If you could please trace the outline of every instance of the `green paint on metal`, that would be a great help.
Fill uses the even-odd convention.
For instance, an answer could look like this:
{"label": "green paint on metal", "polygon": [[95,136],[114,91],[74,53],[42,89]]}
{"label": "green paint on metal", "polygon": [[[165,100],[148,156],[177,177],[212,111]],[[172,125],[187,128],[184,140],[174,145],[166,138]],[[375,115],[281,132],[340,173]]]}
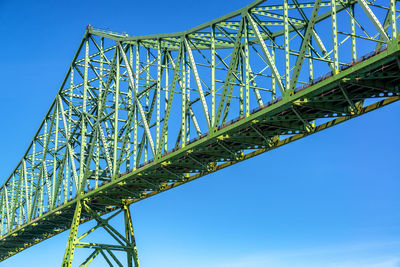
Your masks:
{"label": "green paint on metal", "polygon": [[[376,4],[361,0],[340,1],[335,0],[307,2],[291,0],[275,5],[259,0],[237,11],[184,32],[134,37],[89,27],[85,33],[54,101],[51,105],[24,156],[0,189],[0,261],[10,257],[21,251],[61,232],[71,229],[63,266],[71,266],[75,248],[80,247],[92,249],[81,265],[86,267],[101,255],[110,264],[139,265],[128,205],[278,147],[399,100],[400,91],[399,46],[395,0],[386,0],[378,5],[387,12],[374,13]],[[78,235],[78,225],[93,219],[118,241],[118,246],[80,241],[83,237]],[[117,214],[124,212],[125,233],[118,233],[106,220],[113,211]],[[357,60],[358,46],[367,42],[372,53]],[[359,16],[364,16],[373,27],[362,27]],[[123,250],[128,256],[122,260],[114,251]],[[333,34],[322,34],[318,26],[322,25]],[[344,27],[338,27],[338,21],[349,23]],[[355,9],[360,6],[363,11],[355,13]],[[308,73],[304,71],[304,64],[308,64]]]}

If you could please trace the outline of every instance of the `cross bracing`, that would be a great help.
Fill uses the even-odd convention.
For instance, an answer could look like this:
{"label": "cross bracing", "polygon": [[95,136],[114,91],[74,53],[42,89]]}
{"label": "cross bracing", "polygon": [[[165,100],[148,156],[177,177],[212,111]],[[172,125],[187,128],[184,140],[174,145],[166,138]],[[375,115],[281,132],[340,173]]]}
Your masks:
{"label": "cross bracing", "polygon": [[[399,46],[397,34],[398,4],[395,0],[357,1],[313,1],[284,0],[280,1],[257,1],[242,9],[184,32],[144,36],[134,36],[88,27],[58,92],[35,136],[22,159],[0,189],[0,259],[5,259],[26,248],[67,229],[74,233],[79,224],[148,197],[337,124],[399,100]],[[71,236],[64,263],[68,265],[77,241]]]}

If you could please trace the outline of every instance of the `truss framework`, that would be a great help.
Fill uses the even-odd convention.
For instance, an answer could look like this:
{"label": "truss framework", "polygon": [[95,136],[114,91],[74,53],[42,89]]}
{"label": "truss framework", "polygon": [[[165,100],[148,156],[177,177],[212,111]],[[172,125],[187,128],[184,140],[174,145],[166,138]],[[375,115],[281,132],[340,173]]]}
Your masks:
{"label": "truss framework", "polygon": [[[184,32],[137,37],[88,27],[55,99],[21,161],[0,189],[0,260],[4,260],[22,250],[67,229],[72,229],[64,261],[66,267],[71,264],[79,224],[127,205],[256,155],[398,100],[399,94],[399,46],[397,37],[398,3],[393,0],[371,1],[336,0],[307,2],[292,0],[272,1],[256,1],[242,9]],[[360,58],[356,56],[371,52]]]}
{"label": "truss framework", "polygon": [[[88,266],[96,257],[101,255],[110,266],[119,265],[117,266],[140,267],[135,240],[131,214],[129,206],[125,204],[120,207],[113,207],[117,211],[110,214],[108,214],[106,218],[103,218],[88,205],[87,201],[83,200],[78,202],[76,207],[73,221],[78,222],[76,225],[72,226],[67,245],[62,266],[72,266],[73,255],[76,248],[83,248],[92,250],[88,257],[79,266]],[[116,242],[113,244],[107,244],[95,242],[82,242],[82,240],[98,229],[102,229]],[[82,213],[87,213],[87,216],[93,217],[96,222],[96,225],[78,236],[78,229],[80,218]],[[121,233],[117,228],[111,225],[110,221],[121,213],[124,213],[124,220],[125,232]],[[121,252],[126,253],[126,261],[121,260],[116,253]]]}

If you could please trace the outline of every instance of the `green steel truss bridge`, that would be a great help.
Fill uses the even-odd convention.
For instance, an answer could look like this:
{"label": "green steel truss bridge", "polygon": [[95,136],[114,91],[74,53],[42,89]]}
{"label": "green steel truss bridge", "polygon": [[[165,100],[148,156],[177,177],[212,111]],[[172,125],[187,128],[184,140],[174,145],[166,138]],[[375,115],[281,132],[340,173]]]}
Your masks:
{"label": "green steel truss bridge", "polygon": [[[88,27],[57,94],[33,139],[22,158],[0,189],[0,260],[4,260],[59,233],[71,229],[62,266],[72,266],[74,251],[78,248],[87,248],[89,257],[80,266],[87,266],[96,256],[103,256],[110,266],[139,266],[129,205],[193,180],[382,107],[400,99],[400,48],[397,25],[400,5],[394,0],[315,0],[311,2],[299,0],[269,0],[255,2],[235,12],[183,32],[139,37]],[[90,233],[101,228],[116,240],[116,244],[100,244],[90,239]],[[126,229],[121,234],[108,221],[118,214],[123,214]],[[93,219],[98,224],[88,232],[78,234],[79,225]],[[122,252],[127,255],[122,258],[115,255]]]}

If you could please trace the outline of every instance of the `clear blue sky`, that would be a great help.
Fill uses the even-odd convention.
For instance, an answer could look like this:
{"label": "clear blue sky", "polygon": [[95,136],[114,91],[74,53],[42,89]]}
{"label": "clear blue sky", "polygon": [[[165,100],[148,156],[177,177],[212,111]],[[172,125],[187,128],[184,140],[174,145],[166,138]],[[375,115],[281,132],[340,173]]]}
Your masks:
{"label": "clear blue sky", "polygon": [[[145,267],[209,266],[216,267],[237,267],[342,266],[392,267],[400,266],[400,179],[399,160],[400,152],[399,125],[400,103],[396,103],[379,110],[291,144],[139,203],[133,207],[134,224],[141,263]],[[24,1],[0,0],[0,24],[1,48],[0,71],[1,84],[0,181],[4,181],[21,158],[57,91],[80,41],[87,24],[137,35],[182,31],[237,9],[251,2],[242,0],[164,1]],[[60,266],[68,235],[64,233],[25,251],[0,264],[0,266]],[[82,250],[78,250],[77,257],[82,257]]]}

